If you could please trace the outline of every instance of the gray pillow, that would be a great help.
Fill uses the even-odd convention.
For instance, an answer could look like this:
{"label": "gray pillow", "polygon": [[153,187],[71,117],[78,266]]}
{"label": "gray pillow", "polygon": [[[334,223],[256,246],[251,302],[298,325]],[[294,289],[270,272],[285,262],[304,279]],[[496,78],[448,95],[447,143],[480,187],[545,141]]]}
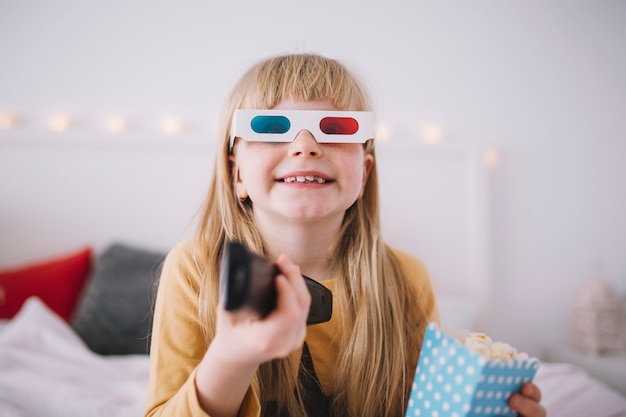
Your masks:
{"label": "gray pillow", "polygon": [[106,249],[96,260],[94,272],[89,281],[87,287],[72,324],[73,328],[89,347],[94,352],[106,355],[149,354],[153,307],[157,281],[165,254],[116,243]]}

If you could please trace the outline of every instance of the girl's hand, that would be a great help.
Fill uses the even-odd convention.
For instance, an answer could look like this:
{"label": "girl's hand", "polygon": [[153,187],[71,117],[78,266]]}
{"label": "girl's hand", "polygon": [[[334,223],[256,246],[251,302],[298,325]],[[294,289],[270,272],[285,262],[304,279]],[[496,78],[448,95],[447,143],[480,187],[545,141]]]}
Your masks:
{"label": "girl's hand", "polygon": [[546,417],[547,413],[543,406],[540,405],[541,396],[541,392],[537,385],[530,383],[525,383],[520,392],[511,396],[509,400],[509,406],[516,411],[522,416],[527,417]]}
{"label": "girl's hand", "polygon": [[283,254],[278,258],[277,264],[281,272],[276,279],[277,302],[276,309],[263,319],[244,313],[226,311],[222,305],[218,306],[215,336],[198,367],[195,382],[199,404],[211,416],[233,416],[237,415],[254,374],[260,364],[269,360],[286,356],[303,345],[306,332],[306,324],[311,301],[311,297],[299,268]]}
{"label": "girl's hand", "polygon": [[284,357],[302,346],[306,333],[306,322],[308,315],[311,301],[311,297],[298,266],[292,263],[286,255],[282,255],[277,259],[277,264],[281,272],[276,278],[276,286],[277,296],[276,309],[263,319],[253,317],[246,313],[228,312],[221,305],[218,310],[216,334],[212,348],[220,349],[228,361],[255,366],[272,359]]}

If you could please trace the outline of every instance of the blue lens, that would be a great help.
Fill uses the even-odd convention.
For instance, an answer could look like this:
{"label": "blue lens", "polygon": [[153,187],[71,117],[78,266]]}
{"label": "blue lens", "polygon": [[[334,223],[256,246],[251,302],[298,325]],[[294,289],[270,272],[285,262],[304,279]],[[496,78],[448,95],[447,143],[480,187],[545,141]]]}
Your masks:
{"label": "blue lens", "polygon": [[291,124],[288,118],[284,116],[255,116],[251,121],[251,127],[254,132],[261,134],[283,134],[289,131]]}

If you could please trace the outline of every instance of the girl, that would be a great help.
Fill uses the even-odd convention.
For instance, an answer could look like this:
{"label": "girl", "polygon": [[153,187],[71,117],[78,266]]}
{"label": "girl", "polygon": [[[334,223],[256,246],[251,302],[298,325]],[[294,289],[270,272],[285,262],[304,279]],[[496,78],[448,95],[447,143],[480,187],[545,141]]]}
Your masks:
{"label": "girl", "polygon": [[[385,245],[381,238],[373,132],[369,128],[366,95],[356,80],[339,62],[316,55],[301,54],[271,58],[252,67],[236,85],[224,109],[224,122],[212,179],[196,236],[174,248],[166,259],[159,284],[152,337],[149,394],[146,416],[404,416],[426,324],[438,318],[433,290],[424,267],[410,255]],[[220,265],[225,241],[234,240],[275,261],[281,273],[276,277],[277,308],[264,318],[225,310],[220,298]],[[333,313],[330,321],[306,327],[311,298],[301,274],[314,278],[333,292]],[[527,383],[522,394],[511,396],[511,406],[525,416],[545,416],[537,386]],[[274,125],[245,130],[257,114],[236,109],[274,109],[287,116]],[[346,115],[343,119],[361,122],[345,135],[318,127],[326,115]]]}

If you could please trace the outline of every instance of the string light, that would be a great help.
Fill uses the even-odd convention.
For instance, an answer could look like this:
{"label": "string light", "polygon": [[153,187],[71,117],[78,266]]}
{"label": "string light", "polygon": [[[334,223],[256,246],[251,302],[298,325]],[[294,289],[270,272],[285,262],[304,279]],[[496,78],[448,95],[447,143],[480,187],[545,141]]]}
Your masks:
{"label": "string light", "polygon": [[429,124],[424,126],[423,126],[420,132],[420,136],[423,141],[430,144],[434,144],[438,143],[442,141],[444,137],[444,130],[441,126],[434,124]]}
{"label": "string light", "polygon": [[497,167],[499,163],[500,156],[497,150],[493,148],[488,148],[484,151],[483,155],[483,159],[485,164],[489,169],[493,169]]}
{"label": "string light", "polygon": [[383,122],[379,122],[376,126],[375,133],[377,142],[378,141],[386,141],[390,139],[391,139],[392,133],[392,129],[387,123]]}
{"label": "string light", "polygon": [[17,117],[15,114],[8,112],[0,112],[0,130],[8,130],[16,126],[17,124]]}
{"label": "string light", "polygon": [[71,122],[68,116],[60,114],[51,116],[48,120],[48,127],[53,131],[57,133],[61,133],[67,131],[71,124]]}
{"label": "string light", "polygon": [[161,128],[163,132],[169,135],[177,135],[183,131],[183,124],[181,120],[175,117],[170,116],[165,118],[161,121]]}
{"label": "string light", "polygon": [[113,134],[118,134],[122,132],[127,129],[128,123],[124,117],[118,115],[114,115],[105,120],[104,126],[106,130]]}
{"label": "string light", "polygon": [[[442,142],[447,134],[441,125],[434,123],[430,123],[422,126],[418,133],[419,139],[428,144],[436,144]],[[166,116],[161,119],[159,123],[159,129],[165,134],[170,136],[179,135],[185,131],[186,126],[182,119],[176,116]],[[47,120],[47,126],[52,132],[61,133],[68,131],[74,125],[74,120],[66,114],[60,113],[49,116]],[[106,118],[103,123],[104,129],[112,134],[119,134],[127,130],[129,126],[128,119],[121,115],[117,114],[113,114]],[[375,131],[375,136],[378,141],[386,141],[390,140],[395,130],[389,124],[384,121],[380,121],[376,124]],[[6,130],[14,128],[19,122],[18,117],[13,113],[6,111],[0,111],[0,130]],[[484,153],[484,162],[488,167],[493,168],[498,164],[499,158],[498,152],[494,149],[487,149]]]}

